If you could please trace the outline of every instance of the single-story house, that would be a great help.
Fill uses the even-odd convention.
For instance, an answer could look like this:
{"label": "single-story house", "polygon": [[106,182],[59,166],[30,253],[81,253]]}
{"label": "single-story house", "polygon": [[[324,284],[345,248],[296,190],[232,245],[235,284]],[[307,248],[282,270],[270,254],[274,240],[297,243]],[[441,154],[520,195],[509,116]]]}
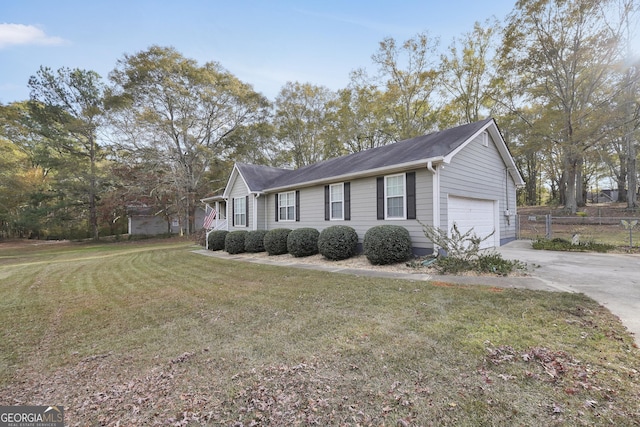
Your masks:
{"label": "single-story house", "polygon": [[419,255],[431,253],[434,245],[425,236],[420,222],[451,231],[454,222],[462,233],[472,228],[479,237],[494,234],[482,243],[485,248],[499,246],[516,238],[516,188],[525,184],[493,118],[323,161],[294,170],[240,163],[234,165],[222,197],[226,202],[228,231],[310,227],[320,230],[338,224],[351,226],[357,231],[360,245],[367,230],[375,225],[390,224],[403,226],[410,232],[414,252]]}

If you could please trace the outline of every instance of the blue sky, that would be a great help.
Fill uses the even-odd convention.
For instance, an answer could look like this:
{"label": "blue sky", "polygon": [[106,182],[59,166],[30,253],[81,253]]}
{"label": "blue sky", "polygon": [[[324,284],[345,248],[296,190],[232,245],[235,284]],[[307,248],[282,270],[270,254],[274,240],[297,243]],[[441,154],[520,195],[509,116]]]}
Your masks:
{"label": "blue sky", "polygon": [[392,37],[400,42],[427,30],[431,36],[439,37],[442,50],[454,39],[472,30],[474,22],[494,17],[501,20],[513,9],[516,0],[451,0],[325,1],[191,0],[168,1],[134,0],[19,0],[1,0],[0,5],[0,104],[29,99],[28,80],[43,65],[55,70],[61,67],[78,68],[96,71],[105,79],[124,54],[134,54],[154,44],[174,47],[186,57],[197,60],[201,64],[214,60],[273,101],[286,81],[308,82],[335,90],[347,87],[350,72],[358,68],[374,71],[370,56],[377,51],[379,42],[386,37]]}

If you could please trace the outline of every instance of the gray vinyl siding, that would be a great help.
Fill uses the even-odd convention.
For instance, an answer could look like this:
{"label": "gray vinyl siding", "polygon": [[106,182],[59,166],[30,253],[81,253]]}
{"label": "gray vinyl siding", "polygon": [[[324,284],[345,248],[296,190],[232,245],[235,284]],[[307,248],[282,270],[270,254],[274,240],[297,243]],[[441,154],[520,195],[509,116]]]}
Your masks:
{"label": "gray vinyl siding", "polygon": [[[242,179],[236,179],[231,189],[227,203],[228,231],[240,230],[244,230],[248,231],[252,229],[251,225],[253,216],[253,205],[254,199],[253,195],[249,195],[248,190]],[[236,226],[232,225],[234,221],[233,214],[233,206],[235,198],[246,197],[248,194],[249,196],[248,201],[248,211],[247,226]]]}
{"label": "gray vinyl siding", "polygon": [[[257,222],[255,229],[260,230],[266,230],[266,221],[268,213],[266,209],[267,199],[268,196],[261,194],[256,200],[252,194],[249,199],[254,199],[252,203],[257,203],[257,217],[255,218]],[[253,223],[251,223],[251,229],[253,229]],[[253,215],[253,211],[251,211],[250,214]]]}
{"label": "gray vinyl siding", "polygon": [[[364,236],[368,229],[374,226],[385,224],[399,225],[407,228],[410,233],[414,247],[427,249],[432,247],[431,243],[425,238],[422,227],[417,220],[378,220],[376,213],[376,176],[350,180],[350,188],[351,220],[325,220],[324,213],[324,185],[300,188],[300,221],[275,221],[275,197],[273,193],[266,196],[267,229],[282,228],[295,229],[305,227],[310,227],[321,231],[325,228],[335,225],[346,225],[355,229],[359,237],[359,243],[363,242]],[[416,209],[417,219],[424,223],[432,223],[432,177],[430,172],[425,168],[416,170]],[[337,181],[330,184],[336,184],[344,181]]]}
{"label": "gray vinyl siding", "polygon": [[512,178],[506,175],[506,166],[490,136],[488,146],[482,146],[481,134],[455,155],[450,163],[440,167],[440,179],[441,197],[440,202],[441,228],[448,228],[448,208],[447,201],[449,196],[457,196],[498,201],[498,215],[500,226],[500,239],[503,241],[515,238],[515,216],[510,217],[508,221],[504,213],[507,208],[507,196],[509,200],[509,208],[514,215],[516,209],[515,190],[515,185]]}

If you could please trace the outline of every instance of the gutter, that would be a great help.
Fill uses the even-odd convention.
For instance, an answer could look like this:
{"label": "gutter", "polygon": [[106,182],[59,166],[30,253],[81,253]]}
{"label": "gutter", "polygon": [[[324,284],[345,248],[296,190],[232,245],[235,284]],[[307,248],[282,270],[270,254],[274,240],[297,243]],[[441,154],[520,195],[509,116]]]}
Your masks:
{"label": "gutter", "polygon": [[425,163],[428,165],[437,162],[442,162],[446,159],[442,156],[434,157],[434,158],[422,159],[404,163],[381,167],[373,169],[368,169],[363,171],[321,178],[315,180],[296,183],[284,186],[269,188],[263,190],[263,193],[269,193],[278,192],[294,188],[300,188],[340,181],[345,181],[349,179],[361,178],[379,175],[383,173],[387,174],[401,171],[411,169],[424,167]]}

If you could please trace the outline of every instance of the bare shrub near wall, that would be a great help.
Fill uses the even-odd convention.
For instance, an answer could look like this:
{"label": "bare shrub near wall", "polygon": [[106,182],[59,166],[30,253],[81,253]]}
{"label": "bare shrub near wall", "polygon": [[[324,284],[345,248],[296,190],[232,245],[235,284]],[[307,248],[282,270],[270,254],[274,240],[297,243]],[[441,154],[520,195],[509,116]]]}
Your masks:
{"label": "bare shrub near wall", "polygon": [[456,224],[454,223],[451,230],[451,235],[445,230],[428,225],[418,221],[422,227],[425,235],[428,239],[445,252],[447,256],[460,259],[465,261],[469,261],[478,258],[481,243],[493,236],[495,231],[484,237],[480,237],[474,232],[473,228],[464,233],[460,232]]}

